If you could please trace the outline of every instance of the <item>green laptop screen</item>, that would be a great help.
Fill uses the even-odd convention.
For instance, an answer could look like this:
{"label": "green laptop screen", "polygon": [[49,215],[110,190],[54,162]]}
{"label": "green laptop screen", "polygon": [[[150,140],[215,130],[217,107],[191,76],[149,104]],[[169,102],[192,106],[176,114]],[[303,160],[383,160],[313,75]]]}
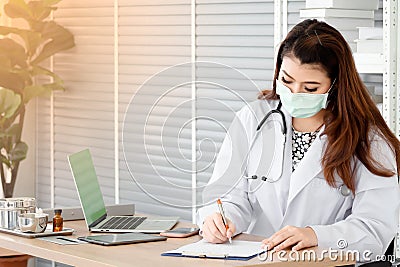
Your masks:
{"label": "green laptop screen", "polygon": [[101,191],[98,180],[90,153],[88,149],[87,149],[69,156],[69,161],[73,174],[80,199],[83,211],[88,225],[90,225],[101,217],[106,214],[105,206]]}

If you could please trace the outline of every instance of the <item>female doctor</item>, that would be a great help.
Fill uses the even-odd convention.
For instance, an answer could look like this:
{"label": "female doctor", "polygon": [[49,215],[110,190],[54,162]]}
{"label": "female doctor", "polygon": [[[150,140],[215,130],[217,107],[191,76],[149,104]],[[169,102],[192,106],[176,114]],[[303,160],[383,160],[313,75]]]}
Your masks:
{"label": "female doctor", "polygon": [[[387,126],[357,72],[350,48],[341,34],[328,24],[314,20],[305,20],[294,27],[279,46],[272,90],[262,92],[260,99],[245,106],[236,114],[219,152],[213,174],[203,193],[204,206],[199,209],[197,219],[202,235],[210,243],[224,243],[232,236],[244,232],[268,237],[263,242],[263,248],[277,251],[287,248],[297,250],[313,246],[335,249],[368,250],[375,254],[383,254],[396,233],[399,219],[400,194],[397,179],[397,170],[400,166],[400,143]],[[216,202],[217,198],[221,198],[229,229],[226,229]]]}

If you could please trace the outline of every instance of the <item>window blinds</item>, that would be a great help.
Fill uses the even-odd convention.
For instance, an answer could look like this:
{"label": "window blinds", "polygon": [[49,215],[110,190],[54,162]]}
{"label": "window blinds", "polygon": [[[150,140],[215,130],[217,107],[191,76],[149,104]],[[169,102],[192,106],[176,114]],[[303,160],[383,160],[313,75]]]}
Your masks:
{"label": "window blinds", "polygon": [[[38,108],[38,204],[44,207],[51,205],[49,193],[54,186],[54,205],[59,206],[78,206],[79,202],[67,161],[67,155],[89,147],[92,154],[104,197],[107,203],[114,203],[117,191],[119,203],[134,202],[139,212],[178,216],[189,221],[192,215],[192,207],[200,202],[201,190],[211,176],[216,155],[235,112],[248,102],[255,100],[260,90],[270,87],[273,73],[274,1],[216,0],[197,0],[192,14],[192,0],[120,1],[105,0],[95,1],[83,0],[79,1],[61,1],[58,9],[54,14],[55,19],[74,33],[77,46],[70,51],[57,55],[54,59],[54,71],[64,78],[67,91],[54,93],[53,101],[40,98]],[[289,1],[289,22],[295,23],[299,8],[304,8],[304,1]],[[192,202],[192,172],[197,170],[197,203]],[[196,168],[192,164],[192,137],[196,136]],[[196,132],[191,131],[193,114],[196,118]],[[116,137],[118,142],[118,160],[114,154]],[[116,160],[120,179],[115,182]],[[194,33],[192,33],[191,16],[195,15]],[[54,166],[54,185],[51,182],[51,166]],[[195,78],[195,101],[191,80]],[[195,66],[189,63],[193,55],[197,62]],[[115,136],[115,125],[118,125],[118,136]],[[116,18],[114,6],[118,2]],[[118,111],[116,124],[114,110]],[[50,134],[51,125],[55,133]]]}
{"label": "window blinds", "polygon": [[[54,18],[62,25],[71,30],[75,37],[76,47],[66,52],[56,55],[53,60],[53,70],[64,79],[67,91],[54,93],[54,101],[52,106],[49,100],[39,100],[40,104],[38,110],[38,127],[39,131],[38,144],[38,195],[39,205],[45,207],[51,205],[49,196],[51,175],[49,170],[52,153],[54,157],[54,205],[59,207],[80,205],[67,160],[67,155],[81,150],[87,147],[91,149],[95,166],[106,203],[114,203],[114,170],[113,147],[114,138],[113,129],[113,83],[114,79],[113,70],[113,1],[108,0],[92,1],[61,1],[58,9],[54,14]],[[49,136],[50,129],[52,123],[54,128],[54,136]],[[50,142],[54,142],[54,151],[50,150]],[[49,114],[53,112],[53,119],[51,122]]]}
{"label": "window blinds", "polygon": [[199,117],[196,135],[197,141],[197,148],[202,156],[197,163],[198,173],[197,177],[198,185],[197,204],[201,204],[201,191],[210,178],[214,167],[214,161],[227,130],[236,112],[248,102],[256,100],[258,93],[262,90],[270,87],[272,78],[274,48],[273,44],[274,34],[274,1],[220,1],[198,0],[196,7],[196,59],[200,62],[196,70],[196,79],[206,83],[199,83],[197,87],[196,115]]}
{"label": "window blinds", "polygon": [[191,136],[190,127],[183,127],[191,118],[191,96],[190,85],[184,86],[177,86],[191,80],[191,65],[174,66],[190,61],[191,53],[191,2],[179,0],[157,1],[139,1],[119,0],[119,8],[119,117],[121,137],[120,150],[120,196],[121,202],[134,202],[138,211],[154,214],[165,215],[175,215],[185,219],[190,219],[191,207],[191,179],[190,170]]}

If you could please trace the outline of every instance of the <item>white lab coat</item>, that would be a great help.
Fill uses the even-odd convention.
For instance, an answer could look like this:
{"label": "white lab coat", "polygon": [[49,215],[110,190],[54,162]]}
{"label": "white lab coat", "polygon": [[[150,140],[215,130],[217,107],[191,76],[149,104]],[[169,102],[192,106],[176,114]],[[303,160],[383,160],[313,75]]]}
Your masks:
{"label": "white lab coat", "polygon": [[[337,242],[343,238],[348,245],[346,249],[362,251],[369,249],[375,255],[383,254],[396,233],[399,217],[400,194],[396,176],[390,177],[379,177],[368,171],[366,167],[357,160],[356,178],[355,182],[356,188],[355,195],[343,196],[337,188],[332,188],[326,183],[320,161],[322,157],[326,136],[317,136],[293,173],[292,172],[292,138],[291,117],[283,107],[288,129],[285,151],[283,155],[283,136],[281,130],[281,120],[279,115],[274,115],[267,121],[249,154],[248,168],[246,162],[246,155],[258,124],[271,108],[276,108],[278,102],[259,100],[244,107],[236,114],[218,154],[213,174],[203,193],[204,206],[197,211],[197,222],[201,228],[205,217],[218,210],[215,201],[218,197],[222,199],[226,215],[236,226],[236,234],[243,232],[268,237],[285,226],[290,225],[300,227],[310,226],[316,233],[319,246],[323,248],[340,249]],[[384,166],[397,172],[395,157],[386,142],[376,135],[371,135],[373,156]],[[260,177],[266,174],[272,163],[271,176],[275,180],[283,166],[282,178],[273,183],[261,181]],[[246,180],[243,176],[257,174],[259,178],[255,180]],[[344,183],[336,177],[337,187]],[[275,160],[272,155],[275,149]]]}

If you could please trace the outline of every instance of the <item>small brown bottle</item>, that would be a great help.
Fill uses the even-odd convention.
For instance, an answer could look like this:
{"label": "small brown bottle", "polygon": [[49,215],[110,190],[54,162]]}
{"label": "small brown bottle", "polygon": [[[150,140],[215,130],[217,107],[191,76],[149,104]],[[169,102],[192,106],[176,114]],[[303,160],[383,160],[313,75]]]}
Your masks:
{"label": "small brown bottle", "polygon": [[54,209],[54,214],[55,214],[53,218],[53,232],[58,232],[63,230],[63,219],[61,215],[62,211],[62,209],[56,209],[55,211]]}

